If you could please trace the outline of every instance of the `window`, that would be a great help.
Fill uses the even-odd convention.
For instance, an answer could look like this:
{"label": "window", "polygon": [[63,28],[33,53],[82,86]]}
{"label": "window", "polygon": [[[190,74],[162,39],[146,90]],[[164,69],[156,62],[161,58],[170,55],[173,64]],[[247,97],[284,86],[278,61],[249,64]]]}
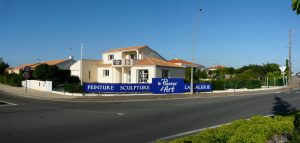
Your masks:
{"label": "window", "polygon": [[136,59],[136,58],[135,54],[130,54],[130,59]]}
{"label": "window", "polygon": [[162,78],[169,78],[169,70],[162,70]]}
{"label": "window", "polygon": [[114,55],[112,54],[110,55],[108,55],[108,60],[113,60],[114,59]]}
{"label": "window", "polygon": [[90,69],[88,73],[89,79],[91,79],[91,74]]}
{"label": "window", "polygon": [[104,69],[103,74],[104,77],[109,76],[109,70],[105,70]]}
{"label": "window", "polygon": [[139,74],[138,77],[138,82],[141,83],[148,83],[149,73],[149,71],[147,70],[139,70],[138,73]]}

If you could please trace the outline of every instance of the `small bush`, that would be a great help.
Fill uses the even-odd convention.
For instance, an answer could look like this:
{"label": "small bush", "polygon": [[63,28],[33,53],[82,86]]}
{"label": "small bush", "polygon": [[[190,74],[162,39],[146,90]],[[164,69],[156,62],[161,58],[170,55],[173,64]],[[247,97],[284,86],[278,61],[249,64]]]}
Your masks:
{"label": "small bush", "polygon": [[83,86],[79,84],[75,83],[71,83],[73,84],[65,84],[65,92],[74,93],[83,93]]}
{"label": "small bush", "polygon": [[[294,129],[293,120],[293,116],[286,116],[284,117],[280,116],[276,116],[272,118],[270,117],[255,116],[248,120],[243,119],[234,121],[229,125],[225,125],[217,128],[205,130],[195,135],[177,139],[170,141],[170,143],[235,143],[239,142],[248,143],[264,143],[266,142],[275,135],[292,134]],[[168,143],[165,141],[160,141],[157,143]]]}
{"label": "small bush", "polygon": [[66,82],[69,83],[80,83],[80,80],[78,76],[69,76],[66,78]]}
{"label": "small bush", "polygon": [[246,88],[249,89],[261,88],[261,81],[259,80],[249,80],[247,81],[246,82]]}
{"label": "small bush", "polygon": [[13,86],[19,87],[23,86],[21,85],[23,78],[21,75],[13,74],[3,74],[5,75],[0,75],[0,83],[1,83]]}
{"label": "small bush", "polygon": [[224,90],[225,89],[224,82],[225,84],[224,80],[212,80],[211,83],[214,91],[215,90]]}

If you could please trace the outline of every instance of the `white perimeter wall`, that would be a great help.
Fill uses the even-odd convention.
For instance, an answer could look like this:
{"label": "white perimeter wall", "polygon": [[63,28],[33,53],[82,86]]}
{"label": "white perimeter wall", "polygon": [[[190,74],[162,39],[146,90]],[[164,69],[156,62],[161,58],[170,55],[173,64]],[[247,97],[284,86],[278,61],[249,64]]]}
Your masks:
{"label": "white perimeter wall", "polygon": [[[43,91],[50,91],[51,93],[52,89],[52,81],[45,81],[31,80],[27,80],[27,88],[38,90]],[[25,87],[26,85],[25,81],[22,81],[22,86]]]}

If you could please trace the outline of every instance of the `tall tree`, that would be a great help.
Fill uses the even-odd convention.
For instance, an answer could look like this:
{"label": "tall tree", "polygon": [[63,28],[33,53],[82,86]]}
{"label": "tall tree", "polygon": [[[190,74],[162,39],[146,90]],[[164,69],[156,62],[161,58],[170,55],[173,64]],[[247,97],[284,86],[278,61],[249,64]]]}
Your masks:
{"label": "tall tree", "polygon": [[3,58],[0,58],[0,74],[2,74],[6,71],[4,70],[10,66],[8,64],[4,62]]}
{"label": "tall tree", "polygon": [[251,65],[241,67],[241,68],[236,71],[238,72],[236,73],[241,74],[248,70],[252,70],[258,77],[264,77],[267,73],[267,71],[264,66],[259,65],[255,65],[249,64]]}
{"label": "tall tree", "polygon": [[263,65],[267,72],[267,73],[272,72],[280,71],[279,66],[280,68],[280,65],[275,63],[268,63]]}
{"label": "tall tree", "polygon": [[58,67],[56,66],[54,66],[50,65],[50,66],[47,64],[41,64],[37,66],[33,72],[33,77],[40,80],[53,80],[59,71]]}
{"label": "tall tree", "polygon": [[[193,77],[194,81],[197,82],[201,79],[206,79],[207,77],[207,72],[205,71],[201,71],[200,69],[194,68],[193,71],[194,72]],[[191,67],[187,67],[185,70],[185,80],[186,82],[190,82],[191,72]]]}
{"label": "tall tree", "polygon": [[300,0],[292,0],[292,7],[293,11],[296,11],[297,15],[300,14]]}

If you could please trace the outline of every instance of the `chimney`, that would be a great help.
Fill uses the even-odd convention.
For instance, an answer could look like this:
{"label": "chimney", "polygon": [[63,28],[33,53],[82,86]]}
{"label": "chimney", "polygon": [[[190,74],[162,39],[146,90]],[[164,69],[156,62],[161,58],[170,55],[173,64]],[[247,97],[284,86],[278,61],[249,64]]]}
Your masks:
{"label": "chimney", "polygon": [[69,56],[69,58],[67,58],[73,60],[73,56]]}

